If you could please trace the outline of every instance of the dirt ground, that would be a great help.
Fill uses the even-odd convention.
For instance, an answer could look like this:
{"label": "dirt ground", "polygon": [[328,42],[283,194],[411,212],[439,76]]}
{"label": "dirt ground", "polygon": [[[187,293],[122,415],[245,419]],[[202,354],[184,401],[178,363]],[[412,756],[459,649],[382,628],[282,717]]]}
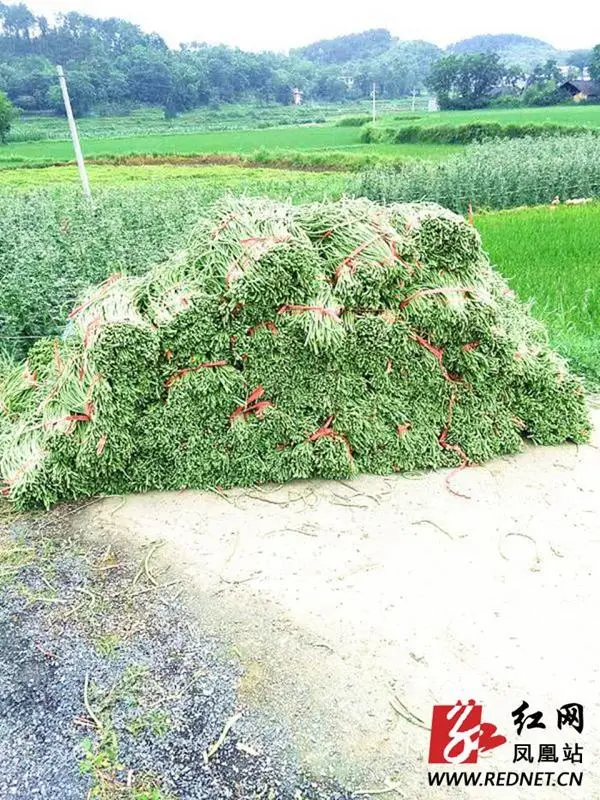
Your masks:
{"label": "dirt ground", "polygon": [[[515,742],[556,743],[560,754],[565,741],[584,745],[582,766],[531,764],[529,769],[582,769],[585,789],[531,788],[494,789],[494,798],[595,798],[600,788],[600,646],[596,632],[596,611],[600,604],[600,428],[600,411],[595,411],[596,434],[590,446],[527,447],[522,454],[455,473],[362,478],[349,482],[307,482],[218,493],[188,492],[105,499],[76,515],[79,530],[134,548],[160,541],[164,543],[154,557],[171,566],[172,574],[186,577],[186,594],[204,630],[232,648],[244,666],[239,693],[247,702],[288,726],[304,763],[316,775],[334,777],[353,790],[375,790],[412,800],[445,797],[488,798],[490,789],[427,788],[427,762],[432,706],[474,698],[483,704],[484,719],[496,725],[509,741],[480,760],[485,770],[522,769],[512,763]],[[524,701],[544,713],[547,729],[516,732],[510,713]],[[585,706],[584,731],[557,730],[557,707],[575,701]]]}

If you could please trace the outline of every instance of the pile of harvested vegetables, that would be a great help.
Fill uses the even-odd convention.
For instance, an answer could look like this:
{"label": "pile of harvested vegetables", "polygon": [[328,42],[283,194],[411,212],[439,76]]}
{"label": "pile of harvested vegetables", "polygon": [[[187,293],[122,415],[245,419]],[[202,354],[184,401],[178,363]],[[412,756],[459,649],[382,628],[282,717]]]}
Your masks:
{"label": "pile of harvested vegetables", "polygon": [[4,494],[21,505],[50,505],[62,499],[154,489],[211,488],[314,477],[339,478],[359,473],[383,473],[443,467],[461,467],[520,449],[524,436],[542,444],[587,440],[589,423],[582,384],[549,348],[545,332],[490,265],[475,229],[461,217],[432,204],[380,206],[364,199],[296,206],[266,200],[228,197],[218,202],[200,220],[186,249],[141,277],[115,275],[90,291],[70,314],[62,338],[40,340],[31,349],[25,364],[5,370],[0,382],[0,471]]}

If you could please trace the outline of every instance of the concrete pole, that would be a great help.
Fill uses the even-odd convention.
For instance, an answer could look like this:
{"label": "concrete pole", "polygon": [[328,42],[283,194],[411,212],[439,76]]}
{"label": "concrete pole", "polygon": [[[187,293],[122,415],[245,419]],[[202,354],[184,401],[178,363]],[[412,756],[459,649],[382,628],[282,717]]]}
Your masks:
{"label": "concrete pole", "polygon": [[78,136],[76,125],[73,114],[64,73],[62,66],[57,65],[57,71],[70,130],[72,140],[81,181],[84,195],[87,200],[91,200],[91,193],[87,174]]}

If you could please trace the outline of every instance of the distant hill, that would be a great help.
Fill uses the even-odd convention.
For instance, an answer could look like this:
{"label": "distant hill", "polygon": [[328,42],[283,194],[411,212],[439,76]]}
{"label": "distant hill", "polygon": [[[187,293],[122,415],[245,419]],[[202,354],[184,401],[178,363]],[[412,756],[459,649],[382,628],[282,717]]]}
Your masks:
{"label": "distant hill", "polygon": [[375,58],[388,50],[395,44],[396,40],[387,29],[373,29],[364,32],[346,35],[330,39],[321,40],[303,47],[292,50],[290,55],[321,64],[342,64],[354,61],[360,61]]}
{"label": "distant hill", "polygon": [[517,64],[527,71],[537,64],[541,63],[549,59],[554,59],[559,62],[564,61],[566,55],[545,41],[536,38],[512,34],[501,34],[493,35],[489,34],[476,36],[454,43],[447,48],[448,52],[460,54],[479,53],[492,51],[498,53],[504,61],[510,64]]}

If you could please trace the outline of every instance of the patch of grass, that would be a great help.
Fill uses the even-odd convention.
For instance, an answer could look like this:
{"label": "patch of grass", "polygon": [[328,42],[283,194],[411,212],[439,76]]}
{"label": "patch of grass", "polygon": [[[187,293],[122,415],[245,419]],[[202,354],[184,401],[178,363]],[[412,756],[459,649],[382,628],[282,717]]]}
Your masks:
{"label": "patch of grass", "polygon": [[484,245],[494,263],[524,300],[531,300],[533,314],[548,326],[552,345],[570,361],[574,370],[584,375],[591,389],[600,386],[600,284],[598,280],[598,268],[600,264],[600,203],[582,205],[517,209],[510,212],[489,213],[476,216],[475,222],[482,235]]}
{"label": "patch of grass", "polygon": [[114,656],[118,650],[121,643],[121,636],[116,633],[103,633],[98,636],[95,643],[97,651],[102,655],[107,656]]}

